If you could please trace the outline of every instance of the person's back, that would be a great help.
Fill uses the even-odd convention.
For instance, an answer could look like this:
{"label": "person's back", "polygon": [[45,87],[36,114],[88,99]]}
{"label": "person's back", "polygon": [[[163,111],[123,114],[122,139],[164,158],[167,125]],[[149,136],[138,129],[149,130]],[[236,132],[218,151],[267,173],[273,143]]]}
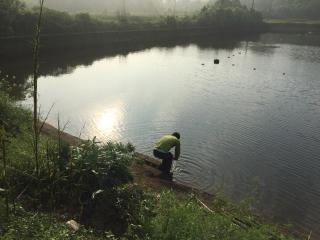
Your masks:
{"label": "person's back", "polygon": [[180,142],[175,136],[171,135],[166,135],[162,137],[161,137],[157,143],[155,145],[155,149],[163,153],[168,153],[174,146],[175,148],[175,158],[173,159],[178,159],[180,155]]}
{"label": "person's back", "polygon": [[[164,176],[170,176],[170,172],[172,164],[172,159],[178,160],[178,159],[180,155],[180,134],[176,132],[171,135],[166,135],[160,138],[158,142],[155,145],[154,151],[153,152],[155,157],[160,159],[162,160],[162,164],[160,166],[160,170],[162,170]],[[175,148],[175,155],[173,156],[170,152],[171,148]]]}

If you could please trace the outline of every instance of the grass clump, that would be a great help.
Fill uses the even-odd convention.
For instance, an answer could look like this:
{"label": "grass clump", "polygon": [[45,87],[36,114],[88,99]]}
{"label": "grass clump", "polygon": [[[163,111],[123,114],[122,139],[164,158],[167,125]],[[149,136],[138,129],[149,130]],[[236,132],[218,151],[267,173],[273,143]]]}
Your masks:
{"label": "grass clump", "polygon": [[155,217],[152,219],[150,229],[149,235],[147,239],[171,240],[188,239],[196,239],[200,240],[204,239],[221,240],[236,240],[243,239],[262,240],[277,239],[286,240],[293,240],[293,238],[284,236],[278,232],[275,228],[265,225],[257,225],[246,228],[235,223],[233,214],[225,214],[221,212],[211,212],[202,206],[201,205],[196,197],[192,195],[188,198],[183,200],[179,199],[171,192],[165,192],[158,196],[158,201],[155,210]]}

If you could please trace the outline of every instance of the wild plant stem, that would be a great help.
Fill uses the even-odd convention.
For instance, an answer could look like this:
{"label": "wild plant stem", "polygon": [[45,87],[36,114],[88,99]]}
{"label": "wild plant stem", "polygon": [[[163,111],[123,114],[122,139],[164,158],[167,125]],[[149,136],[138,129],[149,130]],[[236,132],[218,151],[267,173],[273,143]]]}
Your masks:
{"label": "wild plant stem", "polygon": [[2,147],[2,151],[3,165],[3,176],[4,182],[6,186],[5,192],[6,210],[6,216],[8,219],[9,215],[9,198],[8,194],[9,188],[8,190],[7,176],[6,178],[7,172],[7,168],[6,151],[6,146],[5,141],[3,138],[1,142]]}
{"label": "wild plant stem", "polygon": [[60,118],[58,114],[58,158],[59,166],[60,168],[61,154],[61,133],[60,122]]}
{"label": "wild plant stem", "polygon": [[34,154],[36,166],[36,173],[38,177],[39,175],[39,145],[38,114],[38,86],[39,64],[39,60],[40,38],[41,26],[44,0],[40,0],[39,5],[40,3],[40,8],[39,12],[38,21],[36,28],[34,43],[33,60],[33,94],[34,110],[33,117],[34,139]]}

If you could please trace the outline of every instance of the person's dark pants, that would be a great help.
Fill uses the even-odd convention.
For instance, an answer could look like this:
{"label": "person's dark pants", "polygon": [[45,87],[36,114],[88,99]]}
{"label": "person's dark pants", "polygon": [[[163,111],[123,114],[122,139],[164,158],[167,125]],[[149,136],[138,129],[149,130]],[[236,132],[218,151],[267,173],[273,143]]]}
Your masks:
{"label": "person's dark pants", "polygon": [[173,156],[170,152],[166,153],[161,152],[155,149],[154,149],[153,153],[155,157],[162,160],[162,162],[159,168],[164,174],[169,174],[171,169],[173,160]]}

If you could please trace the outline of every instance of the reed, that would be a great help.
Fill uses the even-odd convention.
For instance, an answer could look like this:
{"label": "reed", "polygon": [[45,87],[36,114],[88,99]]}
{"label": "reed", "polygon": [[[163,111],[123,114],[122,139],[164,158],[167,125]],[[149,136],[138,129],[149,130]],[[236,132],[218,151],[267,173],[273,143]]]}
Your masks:
{"label": "reed", "polygon": [[33,57],[33,111],[33,119],[34,139],[34,143],[33,141],[34,147],[34,153],[36,168],[36,173],[38,177],[39,175],[39,137],[40,133],[39,128],[38,104],[38,88],[39,66],[39,60],[40,42],[40,38],[42,19],[43,10],[44,2],[46,0],[39,0],[39,6],[40,4],[38,20],[35,32],[34,44]]}

